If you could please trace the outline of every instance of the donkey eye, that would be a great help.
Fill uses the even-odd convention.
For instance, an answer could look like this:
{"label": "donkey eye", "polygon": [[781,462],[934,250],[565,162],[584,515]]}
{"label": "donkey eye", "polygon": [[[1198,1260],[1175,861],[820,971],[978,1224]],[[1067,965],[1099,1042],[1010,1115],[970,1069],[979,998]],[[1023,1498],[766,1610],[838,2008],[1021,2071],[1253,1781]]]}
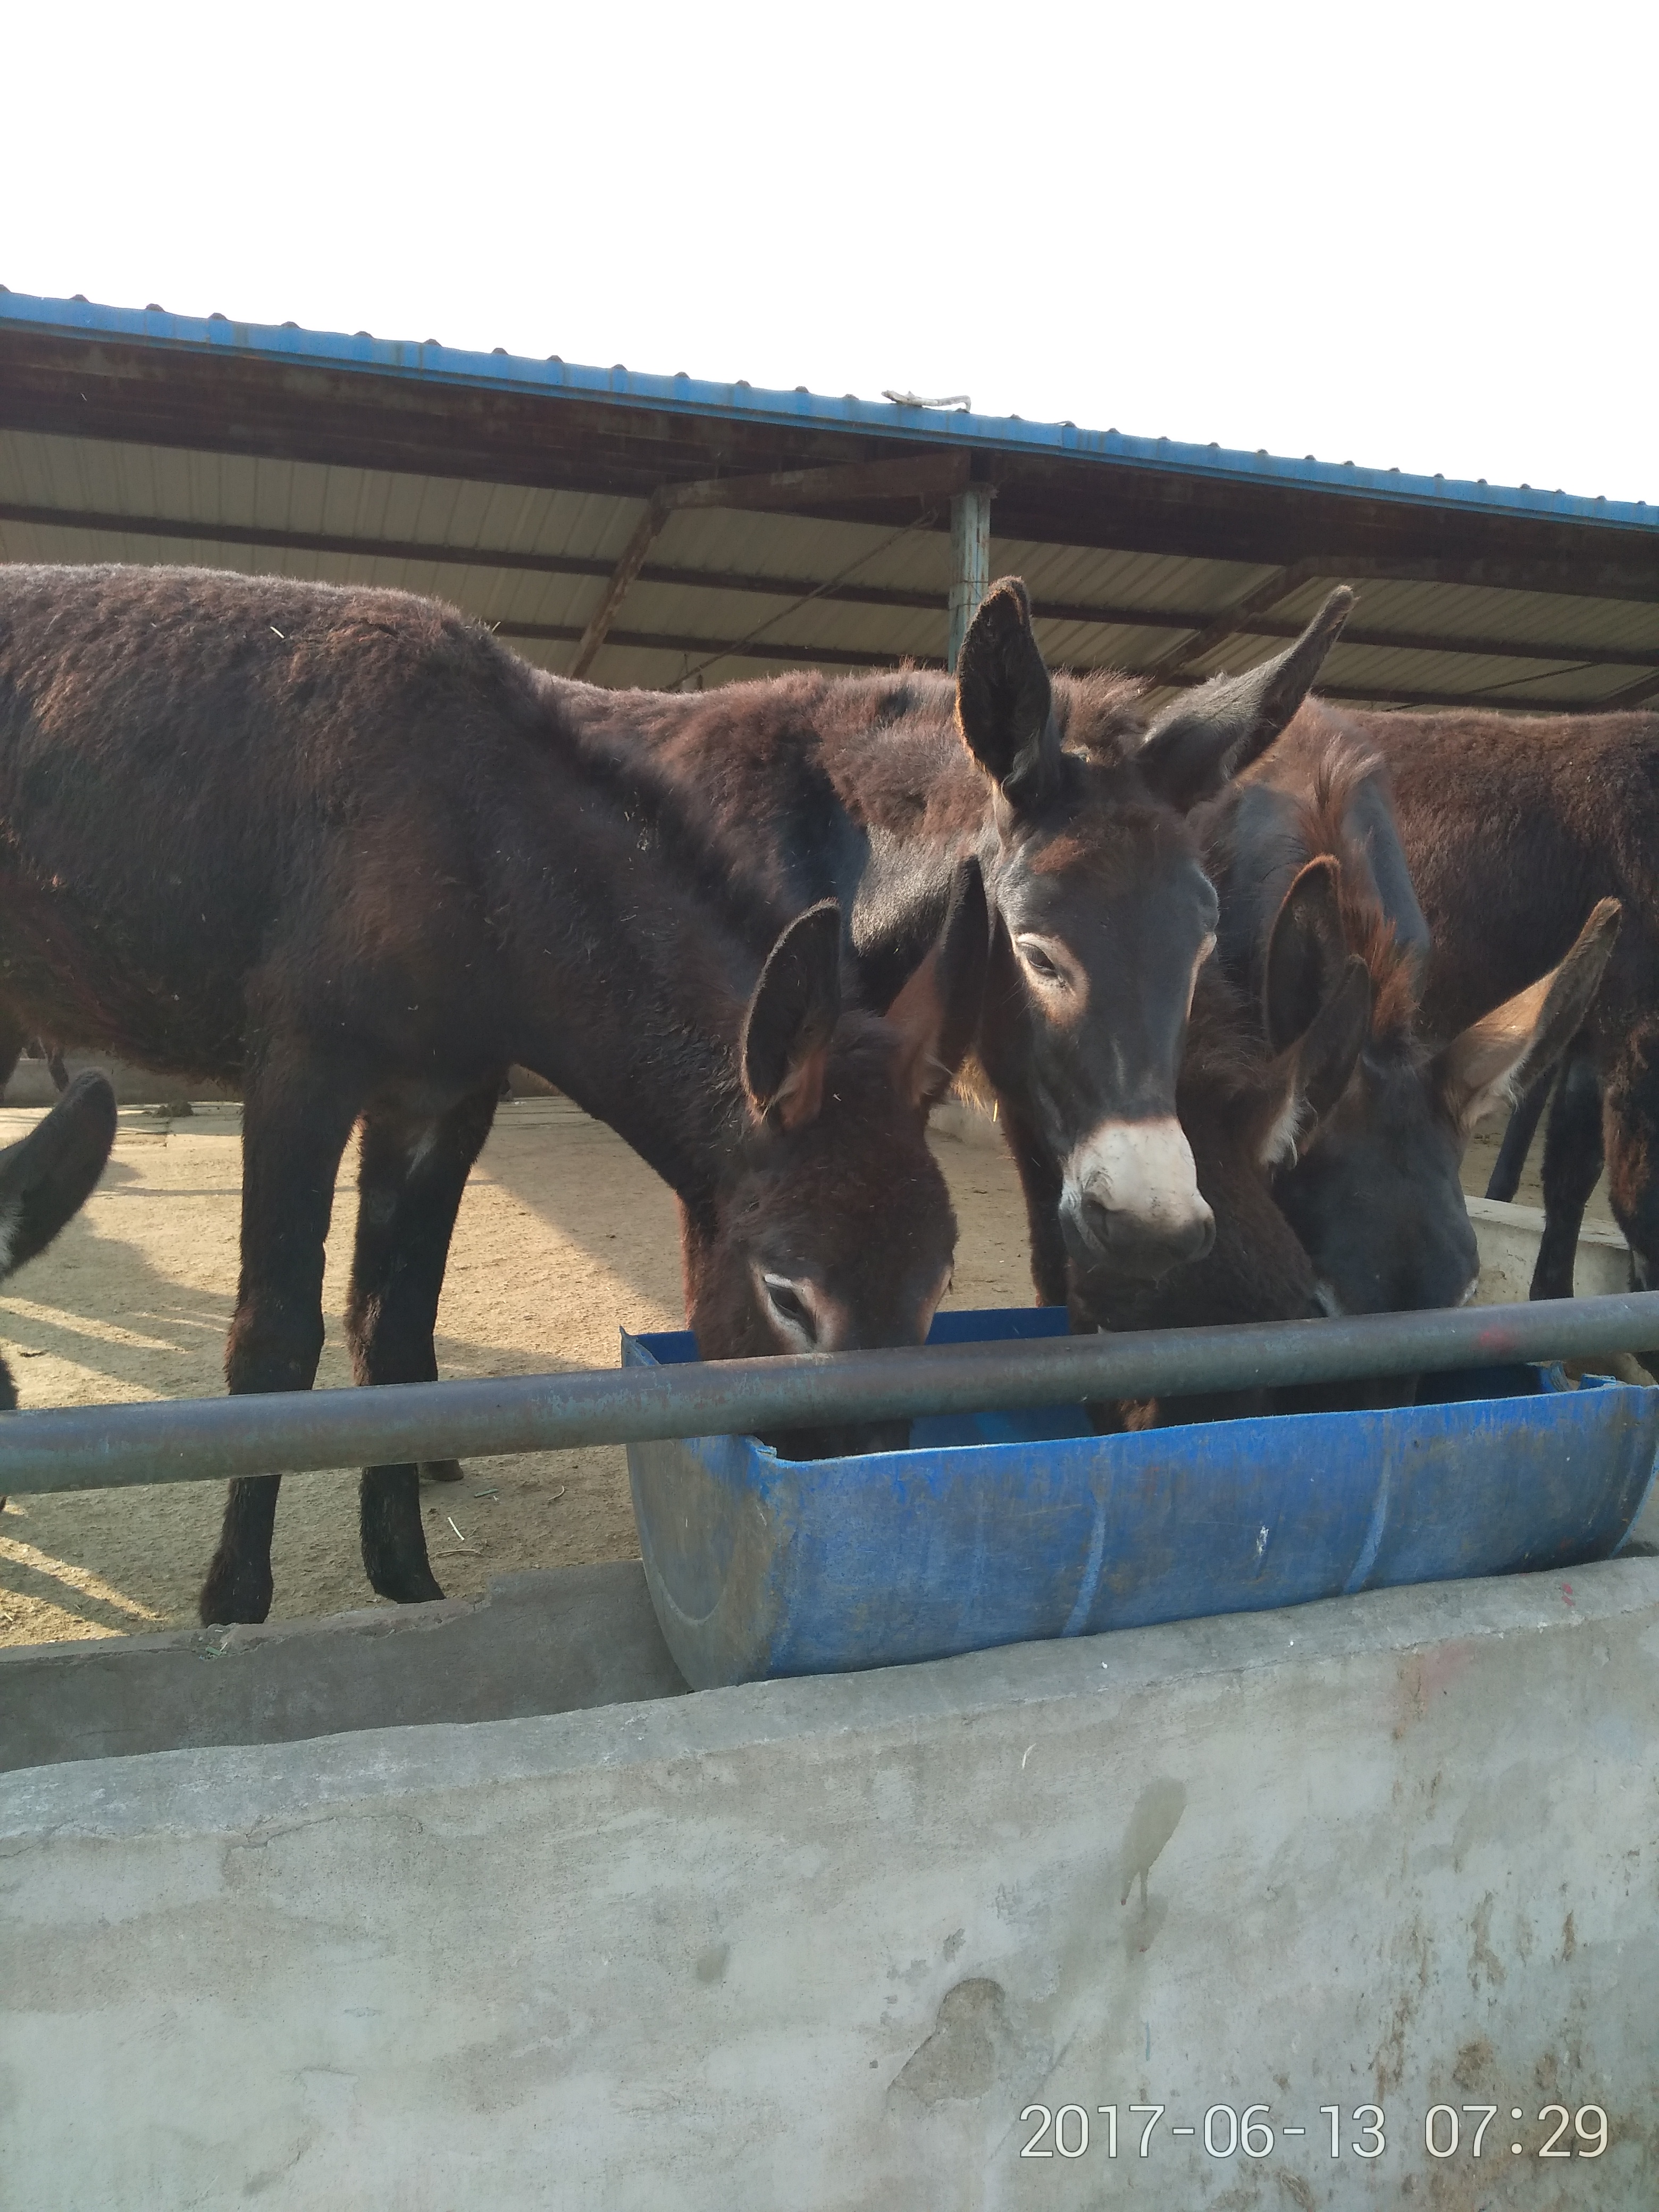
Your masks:
{"label": "donkey eye", "polygon": [[1036,944],[1022,940],[1019,945],[1021,955],[1029,969],[1041,980],[1058,983],[1064,981],[1061,971],[1048,952]]}
{"label": "donkey eye", "polygon": [[772,1307],[780,1318],[811,1334],[815,1334],[815,1326],[811,1310],[796,1289],[787,1280],[769,1274],[763,1278],[764,1287]]}

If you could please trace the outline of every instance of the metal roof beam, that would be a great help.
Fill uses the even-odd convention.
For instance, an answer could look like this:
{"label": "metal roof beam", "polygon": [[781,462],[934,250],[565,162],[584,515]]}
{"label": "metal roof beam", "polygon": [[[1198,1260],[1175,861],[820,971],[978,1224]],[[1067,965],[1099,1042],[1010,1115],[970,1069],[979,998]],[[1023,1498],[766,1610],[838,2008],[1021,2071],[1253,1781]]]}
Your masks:
{"label": "metal roof beam", "polygon": [[760,475],[713,478],[666,486],[666,495],[672,507],[783,511],[827,505],[901,498],[940,501],[963,490],[968,485],[971,456],[965,450],[901,459],[781,471]]}
{"label": "metal roof beam", "polygon": [[[693,656],[707,664],[723,659],[748,659],[878,673],[897,672],[894,656],[866,649],[744,640],[727,644],[709,637],[649,631],[612,629],[606,641],[614,647]],[[1384,686],[1347,685],[1322,682],[1317,688],[1322,696],[1355,702],[1441,708],[1504,707],[1539,714],[1606,711],[1613,702],[1604,700],[1487,700],[1480,695],[1440,690],[1421,690]],[[495,634],[506,640],[555,643],[578,641],[582,634],[575,626],[503,622],[494,626]],[[944,661],[937,656],[906,655],[904,666],[942,672]],[[1167,689],[1189,689],[1206,680],[1202,676],[1155,679]],[[1079,675],[1100,672],[1097,667],[1077,664],[1057,668],[1057,672]],[[1152,684],[1152,672],[1129,669],[1114,672],[1143,676]]]}
{"label": "metal roof beam", "polygon": [[662,485],[652,495],[580,639],[567,673],[574,679],[584,677],[606,638],[613,620],[653,545],[674,511],[701,509],[788,510],[804,501],[816,505],[843,499],[861,503],[872,498],[946,498],[966,484],[970,456],[965,452],[911,459],[776,471],[757,476],[705,479]]}
{"label": "metal roof beam", "polygon": [[1269,611],[1313,579],[1306,562],[1279,568],[1258,582],[1198,632],[1195,636],[1162,657],[1146,673],[1153,683],[1173,684],[1185,679],[1196,663],[1239,635],[1241,624],[1257,614]]}
{"label": "metal roof beam", "polygon": [[1659,674],[1645,678],[1601,702],[1601,711],[1620,711],[1638,707],[1659,695]]}
{"label": "metal roof beam", "polygon": [[667,522],[671,503],[660,491],[652,497],[629,540],[582,634],[567,672],[573,679],[584,677],[604,642],[615,616],[652,546]]}
{"label": "metal roof beam", "polygon": [[[377,559],[505,572],[604,580],[613,576],[617,562],[591,556],[276,529],[258,526],[64,509],[0,501],[0,523],[350,558]],[[1342,647],[1437,653],[1547,662],[1563,666],[1659,668],[1659,645],[1609,645],[1351,624],[1343,630]],[[811,593],[825,602],[902,611],[934,611],[941,603],[939,592],[860,584],[820,585],[799,577],[706,569],[645,561],[635,580],[674,588],[801,600]],[[1039,624],[1080,624],[1201,633],[1212,627],[1225,637],[1294,638],[1304,626],[1296,618],[1271,613],[1232,614],[1219,623],[1210,611],[1040,599],[1036,613]],[[1318,569],[1321,580],[1347,580],[1339,563]],[[1201,657],[1196,641],[1180,648],[1183,665]]]}

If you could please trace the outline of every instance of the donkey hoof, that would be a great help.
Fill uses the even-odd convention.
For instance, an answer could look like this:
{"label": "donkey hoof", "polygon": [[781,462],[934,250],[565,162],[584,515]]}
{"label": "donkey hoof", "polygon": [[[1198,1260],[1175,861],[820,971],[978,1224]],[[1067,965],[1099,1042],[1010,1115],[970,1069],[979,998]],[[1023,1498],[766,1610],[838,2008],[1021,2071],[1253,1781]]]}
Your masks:
{"label": "donkey hoof", "polygon": [[448,1483],[461,1482],[465,1477],[465,1471],[459,1460],[446,1460],[422,1462],[419,1465],[419,1475],[422,1481]]}
{"label": "donkey hoof", "polygon": [[273,1592],[272,1578],[268,1568],[262,1569],[216,1553],[203,1586],[198,1602],[199,1618],[204,1626],[263,1623],[269,1614]]}
{"label": "donkey hoof", "polygon": [[411,1565],[389,1566],[370,1573],[370,1582],[377,1595],[391,1601],[406,1605],[442,1601],[446,1595],[425,1564],[417,1567]]}

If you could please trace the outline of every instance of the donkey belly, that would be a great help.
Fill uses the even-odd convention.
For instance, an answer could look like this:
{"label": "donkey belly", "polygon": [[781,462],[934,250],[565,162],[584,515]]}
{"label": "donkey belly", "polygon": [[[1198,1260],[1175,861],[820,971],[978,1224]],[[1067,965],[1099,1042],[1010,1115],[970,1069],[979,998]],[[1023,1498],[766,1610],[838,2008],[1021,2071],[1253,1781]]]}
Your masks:
{"label": "donkey belly", "polygon": [[231,948],[203,921],[195,945],[180,945],[178,933],[148,926],[149,917],[135,915],[112,927],[103,916],[94,921],[63,901],[58,911],[38,911],[38,901],[9,898],[0,884],[0,997],[18,1016],[27,1033],[46,1036],[61,1048],[97,1049],[161,1072],[234,1085],[240,1079],[245,1021],[241,978]]}

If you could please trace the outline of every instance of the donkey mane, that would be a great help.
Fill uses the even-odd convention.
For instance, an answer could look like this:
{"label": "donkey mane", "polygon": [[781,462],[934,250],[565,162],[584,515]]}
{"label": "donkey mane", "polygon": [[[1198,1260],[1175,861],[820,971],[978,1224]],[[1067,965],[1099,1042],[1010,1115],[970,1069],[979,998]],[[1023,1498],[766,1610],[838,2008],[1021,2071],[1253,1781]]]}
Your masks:
{"label": "donkey mane", "polygon": [[1178,1088],[1228,1109],[1230,1120],[1261,1106],[1268,1094],[1265,1079],[1271,1056],[1262,1036],[1260,1018],[1243,992],[1231,983],[1212,958],[1200,967]]}
{"label": "donkey mane", "polygon": [[[792,916],[781,909],[762,883],[743,866],[701,808],[688,807],[650,749],[615,732],[610,724],[571,713],[572,692],[563,680],[546,672],[536,671],[551,732],[571,749],[577,771],[637,825],[642,850],[647,845],[670,876],[744,940],[764,953]],[[640,694],[623,695],[631,706],[638,704]]]}
{"label": "donkey mane", "polygon": [[1054,677],[1053,690],[1056,718],[1064,746],[1107,764],[1131,758],[1147,732],[1144,702],[1148,687],[1146,679],[1105,669]]}
{"label": "donkey mane", "polygon": [[1370,872],[1346,823],[1348,811],[1358,787],[1371,780],[1387,780],[1382,759],[1360,739],[1340,733],[1328,738],[1316,762],[1310,791],[1297,800],[1297,837],[1310,857],[1333,856],[1338,862],[1339,908],[1346,949],[1364,960],[1372,984],[1371,1042],[1376,1045],[1405,1046],[1412,1038],[1418,1003],[1417,975],[1410,951],[1400,944],[1393,924],[1370,885]]}

